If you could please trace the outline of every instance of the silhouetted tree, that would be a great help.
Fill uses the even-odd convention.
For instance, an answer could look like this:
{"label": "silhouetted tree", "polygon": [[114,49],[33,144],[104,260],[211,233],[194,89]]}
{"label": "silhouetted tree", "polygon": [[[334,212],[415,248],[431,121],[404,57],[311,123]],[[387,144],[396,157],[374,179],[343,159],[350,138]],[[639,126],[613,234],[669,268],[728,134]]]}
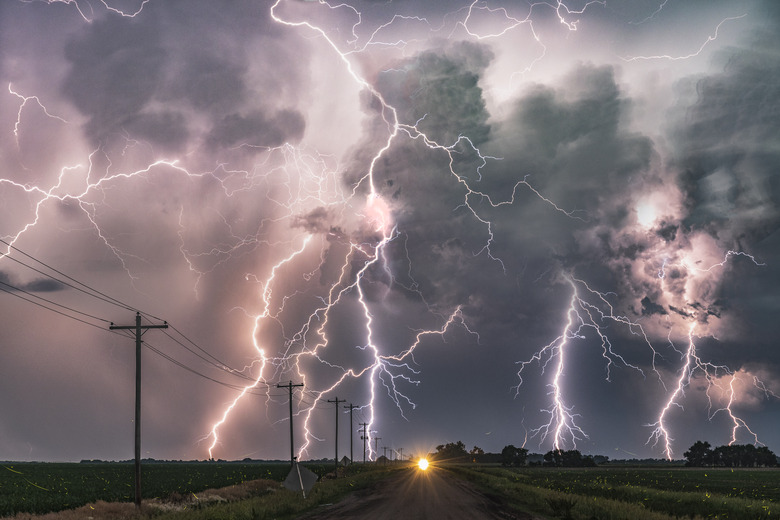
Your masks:
{"label": "silhouetted tree", "polygon": [[579,450],[565,450],[558,449],[547,452],[544,456],[544,465],[548,466],[563,467],[592,467],[596,465],[593,457],[589,456],[583,457]]}
{"label": "silhouetted tree", "polygon": [[528,450],[524,448],[518,448],[512,445],[509,445],[504,447],[501,453],[501,462],[503,466],[520,466],[525,465],[527,457]]}
{"label": "silhouetted tree", "polygon": [[712,464],[713,460],[713,452],[709,443],[705,441],[696,441],[690,448],[689,450],[684,453],[684,457],[687,459],[686,466],[693,467],[699,467]]}
{"label": "silhouetted tree", "polygon": [[748,444],[744,445],[735,445],[719,446],[713,450],[712,459],[712,465],[730,467],[771,467],[777,465],[777,457],[766,447],[762,447],[758,448],[753,445]]}
{"label": "silhouetted tree", "polygon": [[458,441],[454,443],[449,443],[442,445],[438,445],[436,448],[437,450],[434,456],[437,460],[467,460],[469,455],[463,442]]}

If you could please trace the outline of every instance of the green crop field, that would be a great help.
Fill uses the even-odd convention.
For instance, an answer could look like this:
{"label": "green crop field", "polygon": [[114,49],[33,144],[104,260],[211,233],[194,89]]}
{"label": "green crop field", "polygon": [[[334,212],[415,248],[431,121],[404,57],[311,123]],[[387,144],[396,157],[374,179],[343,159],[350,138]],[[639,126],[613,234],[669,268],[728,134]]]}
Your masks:
{"label": "green crop field", "polygon": [[[470,481],[500,504],[503,510],[530,513],[544,518],[580,520],[655,520],[715,518],[737,520],[771,519],[780,516],[780,469],[691,469],[678,467],[642,468],[608,467],[572,469],[534,467],[506,468],[495,465],[453,464],[442,468]],[[98,501],[131,502],[133,497],[133,465],[125,463],[85,464],[16,463],[0,465],[0,517],[20,512],[39,513],[69,509]],[[318,504],[335,502],[345,493],[359,489],[385,477],[392,468],[356,465],[346,478],[319,483],[305,502],[293,492],[273,493],[230,504],[219,504],[185,512],[149,513],[156,518],[289,518]],[[143,466],[143,498],[166,498],[258,479],[282,481],[289,469],[288,464],[232,463],[148,463]],[[333,469],[329,466],[306,465],[320,475]]]}
{"label": "green crop field", "polygon": [[[132,463],[0,463],[0,516],[9,516],[18,512],[41,513],[70,509],[100,500],[110,502],[132,501],[134,496],[134,467]],[[204,462],[200,463],[147,463],[142,466],[142,498],[168,497],[175,493],[182,495],[198,492],[208,488],[217,488],[261,478],[282,482],[289,470],[289,464],[233,463]],[[320,466],[309,466],[314,471],[322,474],[326,468]]]}
{"label": "green crop field", "polygon": [[609,467],[573,469],[545,468],[512,468],[459,466],[451,468],[489,493],[501,496],[518,510],[535,512],[552,518],[591,519],[666,519],[670,518],[769,519],[780,516],[780,469],[626,468]]}

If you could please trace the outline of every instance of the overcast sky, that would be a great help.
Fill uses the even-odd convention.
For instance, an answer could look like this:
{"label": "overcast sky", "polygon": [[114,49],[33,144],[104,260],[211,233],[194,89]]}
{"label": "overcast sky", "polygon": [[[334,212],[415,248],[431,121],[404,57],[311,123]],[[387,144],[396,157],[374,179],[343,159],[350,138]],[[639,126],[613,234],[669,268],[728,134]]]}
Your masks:
{"label": "overcast sky", "polygon": [[[377,446],[419,453],[456,440],[494,452],[511,443],[539,453],[557,447],[618,458],[679,457],[695,441],[761,443],[780,451],[779,283],[780,249],[780,11],[773,0],[624,0],[553,2],[348,2],[155,0],[10,0],[0,8],[0,291],[0,460],[130,459],[133,454],[135,342],[124,331],[109,332],[110,323],[133,326],[138,309],[145,325],[170,324],[144,334],[142,424],[143,456],[164,459],[289,457],[288,392],[276,385],[294,382],[295,450],[303,458],[332,457],[336,413],[330,400],[340,399],[340,456],[349,454],[349,430],[355,434],[355,457],[362,458],[359,425],[367,422]],[[349,428],[348,404],[358,405]]]}

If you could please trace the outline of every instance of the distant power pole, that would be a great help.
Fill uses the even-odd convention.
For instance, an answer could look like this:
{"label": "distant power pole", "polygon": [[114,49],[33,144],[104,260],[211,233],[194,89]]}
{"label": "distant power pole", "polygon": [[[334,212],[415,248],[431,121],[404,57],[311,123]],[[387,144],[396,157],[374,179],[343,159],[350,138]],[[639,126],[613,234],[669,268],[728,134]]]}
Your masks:
{"label": "distant power pole", "polygon": [[289,403],[290,425],[290,435],[291,443],[290,441],[291,457],[291,466],[294,466],[294,459],[295,461],[294,452],[293,427],[293,417],[292,396],[292,392],[294,387],[302,387],[304,383],[297,384],[293,384],[291,380],[287,385],[277,384],[277,388],[288,388],[289,392]]}
{"label": "distant power pole", "polygon": [[381,437],[376,437],[374,438],[375,442],[375,453],[377,453],[377,459],[378,457],[378,440],[381,440]]}
{"label": "distant power pole", "polygon": [[354,429],[352,425],[353,423],[353,409],[358,407],[350,403],[348,406],[344,406],[345,409],[348,408],[350,412],[350,464],[352,464],[354,460],[353,453],[353,433]]}
{"label": "distant power pole", "polygon": [[386,455],[388,447],[387,446],[383,446],[383,451],[384,463],[386,464],[388,460]]}
{"label": "distant power pole", "polygon": [[362,433],[361,438],[363,441],[363,462],[365,465],[366,459],[366,443],[368,436],[367,423],[360,423],[360,425],[363,426],[363,429],[359,431],[363,432]]}
{"label": "distant power pole", "polygon": [[140,442],[141,432],[140,428],[141,404],[141,354],[142,338],[143,332],[149,329],[168,329],[167,321],[162,325],[141,325],[141,317],[140,312],[137,312],[135,325],[127,326],[115,326],[112,321],[109,328],[111,330],[134,330],[136,342],[136,375],[135,398],[135,495],[135,504],[136,508],[140,508],[141,504],[141,455]]}
{"label": "distant power pole", "polygon": [[340,400],[336,396],[334,400],[328,400],[327,402],[331,403],[335,403],[336,418],[335,439],[335,476],[337,479],[338,473],[338,467],[339,463],[338,454],[338,426],[339,410],[339,406],[340,402],[346,402],[346,400]]}
{"label": "distant power pole", "polygon": [[399,455],[400,460],[403,461],[403,448],[399,448],[397,451]]}

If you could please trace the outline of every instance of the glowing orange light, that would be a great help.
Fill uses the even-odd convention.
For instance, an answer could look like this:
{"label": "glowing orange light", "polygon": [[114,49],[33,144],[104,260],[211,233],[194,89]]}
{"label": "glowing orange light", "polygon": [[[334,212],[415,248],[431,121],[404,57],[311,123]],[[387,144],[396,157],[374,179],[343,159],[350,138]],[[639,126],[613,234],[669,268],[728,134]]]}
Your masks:
{"label": "glowing orange light", "polygon": [[419,458],[418,465],[419,469],[424,470],[428,469],[429,463],[426,458],[421,458],[420,460]]}

